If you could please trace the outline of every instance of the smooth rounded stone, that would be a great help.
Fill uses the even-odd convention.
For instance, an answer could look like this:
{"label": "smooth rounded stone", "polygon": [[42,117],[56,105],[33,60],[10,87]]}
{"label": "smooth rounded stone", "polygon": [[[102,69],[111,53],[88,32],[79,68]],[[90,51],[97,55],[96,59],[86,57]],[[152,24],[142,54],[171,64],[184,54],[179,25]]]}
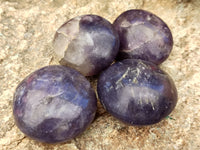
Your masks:
{"label": "smooth rounded stone", "polygon": [[127,59],[120,62],[115,63],[101,74],[99,78],[97,87],[98,95],[102,104],[107,111],[115,117],[122,121],[131,125],[148,125],[156,123],[160,121],[164,118],[170,114],[175,107],[177,102],[177,91],[175,86],[172,80],[168,74],[163,71],[156,65],[150,62],[134,59]]}
{"label": "smooth rounded stone", "polygon": [[42,142],[53,143],[66,141],[71,139],[75,137],[84,131],[93,120],[97,109],[96,102],[96,97],[94,92],[90,84],[85,77],[75,70],[68,67],[60,66],[49,66],[38,70],[34,72],[24,79],[18,86],[14,95],[13,112],[16,124],[20,130],[28,136],[34,139]]}
{"label": "smooth rounded stone", "polygon": [[82,15],[84,16],[79,16],[72,19],[63,24],[57,31],[55,35],[53,43],[55,52],[60,60],[60,64],[69,66],[76,69],[84,75],[87,76],[97,75],[101,71],[107,67],[112,63],[116,56],[119,50],[119,40],[117,32],[113,28],[111,23],[105,19],[99,16],[95,15]]}
{"label": "smooth rounded stone", "polygon": [[129,10],[123,13],[115,20],[113,24],[116,31],[118,32],[120,40],[120,50],[118,56],[119,60],[131,58],[138,59],[140,59],[152,62],[156,64],[160,64],[167,59],[172,49],[173,45],[173,40],[171,32],[166,23],[157,16],[149,12],[143,10],[139,10],[135,9],[137,10]]}

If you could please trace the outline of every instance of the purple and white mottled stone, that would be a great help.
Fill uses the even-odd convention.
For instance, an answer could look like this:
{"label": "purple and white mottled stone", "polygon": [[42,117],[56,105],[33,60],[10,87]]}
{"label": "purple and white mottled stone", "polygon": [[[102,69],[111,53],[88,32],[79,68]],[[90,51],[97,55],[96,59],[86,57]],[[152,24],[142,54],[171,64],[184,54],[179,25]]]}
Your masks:
{"label": "purple and white mottled stone", "polygon": [[102,73],[101,74],[98,81],[97,89],[100,100],[106,110],[115,117],[122,121],[131,125],[148,125],[156,123],[160,121],[172,112],[176,105],[177,101],[177,91],[175,86],[170,76],[153,63],[136,59],[127,59],[120,62],[115,63]]}
{"label": "purple and white mottled stone", "polygon": [[61,142],[72,139],[84,131],[93,120],[97,109],[96,102],[96,97],[94,92],[90,84],[85,77],[75,70],[68,67],[60,66],[49,66],[38,70],[34,72],[24,79],[18,86],[14,95],[13,112],[16,124],[23,133],[32,138],[42,142],[53,143],[57,142]]}
{"label": "purple and white mottled stone", "polygon": [[118,32],[120,40],[120,50],[118,55],[118,59],[120,59],[120,60],[129,58],[140,59],[152,62],[156,64],[160,64],[167,59],[172,49],[173,45],[173,40],[171,32],[165,22],[155,15],[149,12],[143,10],[139,10],[135,9],[137,10],[130,10],[123,13],[115,20],[113,24],[116,31]]}
{"label": "purple and white mottled stone", "polygon": [[79,16],[72,19],[63,24],[57,31],[55,35],[53,43],[55,52],[60,60],[60,64],[69,66],[77,70],[86,76],[90,76],[95,75],[107,67],[112,63],[116,56],[118,52],[119,48],[119,40],[117,32],[113,28],[111,23],[105,19],[99,16],[95,15],[82,15],[84,16]]}

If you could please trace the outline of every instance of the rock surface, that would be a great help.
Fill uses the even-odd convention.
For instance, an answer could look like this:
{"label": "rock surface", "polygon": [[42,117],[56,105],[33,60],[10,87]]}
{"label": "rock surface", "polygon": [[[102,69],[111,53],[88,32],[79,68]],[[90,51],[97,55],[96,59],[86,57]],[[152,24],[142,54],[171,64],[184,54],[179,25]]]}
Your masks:
{"label": "rock surface", "polygon": [[[54,150],[58,149],[73,150],[140,150],[151,150],[158,149],[169,150],[174,149],[189,150],[187,149],[196,150],[200,149],[200,106],[199,102],[200,96],[200,24],[200,0],[170,0],[166,1],[152,0],[128,0],[124,1],[114,0],[84,0],[80,1],[74,0],[48,0],[44,1],[38,0],[1,0],[0,3],[0,96],[0,149],[5,150],[36,150]],[[124,124],[110,116],[102,107],[98,101],[98,111],[95,120],[86,132],[70,142],[53,145],[43,144],[29,139],[15,126],[12,114],[12,109],[13,95],[16,87],[22,79],[35,70],[47,65],[58,64],[58,60],[53,57],[52,41],[57,28],[65,21],[76,16],[87,14],[97,14],[113,22],[118,15],[127,10],[136,8],[147,10],[157,15],[167,23],[172,32],[174,42],[174,46],[172,52],[166,62],[160,67],[171,75],[177,87],[179,97],[177,105],[175,109],[169,117],[159,123],[152,126],[142,127],[132,127]],[[90,78],[95,88],[96,82]]]}

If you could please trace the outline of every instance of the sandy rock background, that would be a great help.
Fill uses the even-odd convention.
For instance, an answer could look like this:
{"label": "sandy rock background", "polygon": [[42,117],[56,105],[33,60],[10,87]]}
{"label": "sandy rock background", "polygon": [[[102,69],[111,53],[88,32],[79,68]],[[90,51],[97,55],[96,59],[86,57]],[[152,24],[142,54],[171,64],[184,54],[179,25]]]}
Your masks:
{"label": "sandy rock background", "polygon": [[[186,150],[200,150],[200,0],[105,0],[0,0],[0,150],[101,150],[171,150],[175,149]],[[170,116],[156,125],[145,127],[134,127],[128,126],[115,119],[107,113],[105,111],[99,103],[98,110],[95,121],[92,124],[84,133],[75,139],[65,143],[53,145],[45,144],[37,142],[28,138],[15,126],[12,114],[12,104],[13,94],[17,85],[25,76],[39,68],[47,65],[58,64],[58,62],[54,56],[52,45],[52,39],[57,28],[67,20],[78,15],[89,14],[96,14],[104,17],[113,22],[116,17],[124,11],[130,9],[140,8],[153,12],[164,20],[168,25],[173,33],[174,41],[174,45],[173,50],[168,60],[161,65],[173,78],[178,90],[179,98],[177,106]],[[95,88],[95,82],[93,84]]]}

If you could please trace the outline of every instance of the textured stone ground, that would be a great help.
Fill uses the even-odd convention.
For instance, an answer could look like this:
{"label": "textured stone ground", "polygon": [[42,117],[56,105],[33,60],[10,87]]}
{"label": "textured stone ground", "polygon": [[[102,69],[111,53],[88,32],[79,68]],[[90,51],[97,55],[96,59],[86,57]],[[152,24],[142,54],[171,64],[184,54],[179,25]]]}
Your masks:
{"label": "textured stone ground", "polygon": [[[200,29],[200,0],[128,0],[124,1],[114,0],[1,0],[0,3],[0,150],[55,150],[59,149],[72,150],[150,150],[156,149],[169,150],[177,149],[184,150],[200,150]],[[172,31],[174,39],[174,45],[173,50],[169,58],[161,67],[167,71],[173,78],[177,87],[179,95],[179,100],[176,108],[170,116],[170,117],[155,125],[146,127],[133,127],[123,124],[106,113],[99,103],[98,110],[95,120],[87,131],[75,139],[66,143],[51,145],[43,144],[29,139],[20,132],[15,125],[12,114],[12,102],[13,94],[18,83],[31,72],[39,68],[44,66],[58,63],[52,52],[52,41],[55,31],[62,23],[71,18],[79,15],[88,14],[97,14],[106,18],[112,22],[120,13],[131,8],[141,8],[152,12],[156,14],[164,20],[168,24]]]}

